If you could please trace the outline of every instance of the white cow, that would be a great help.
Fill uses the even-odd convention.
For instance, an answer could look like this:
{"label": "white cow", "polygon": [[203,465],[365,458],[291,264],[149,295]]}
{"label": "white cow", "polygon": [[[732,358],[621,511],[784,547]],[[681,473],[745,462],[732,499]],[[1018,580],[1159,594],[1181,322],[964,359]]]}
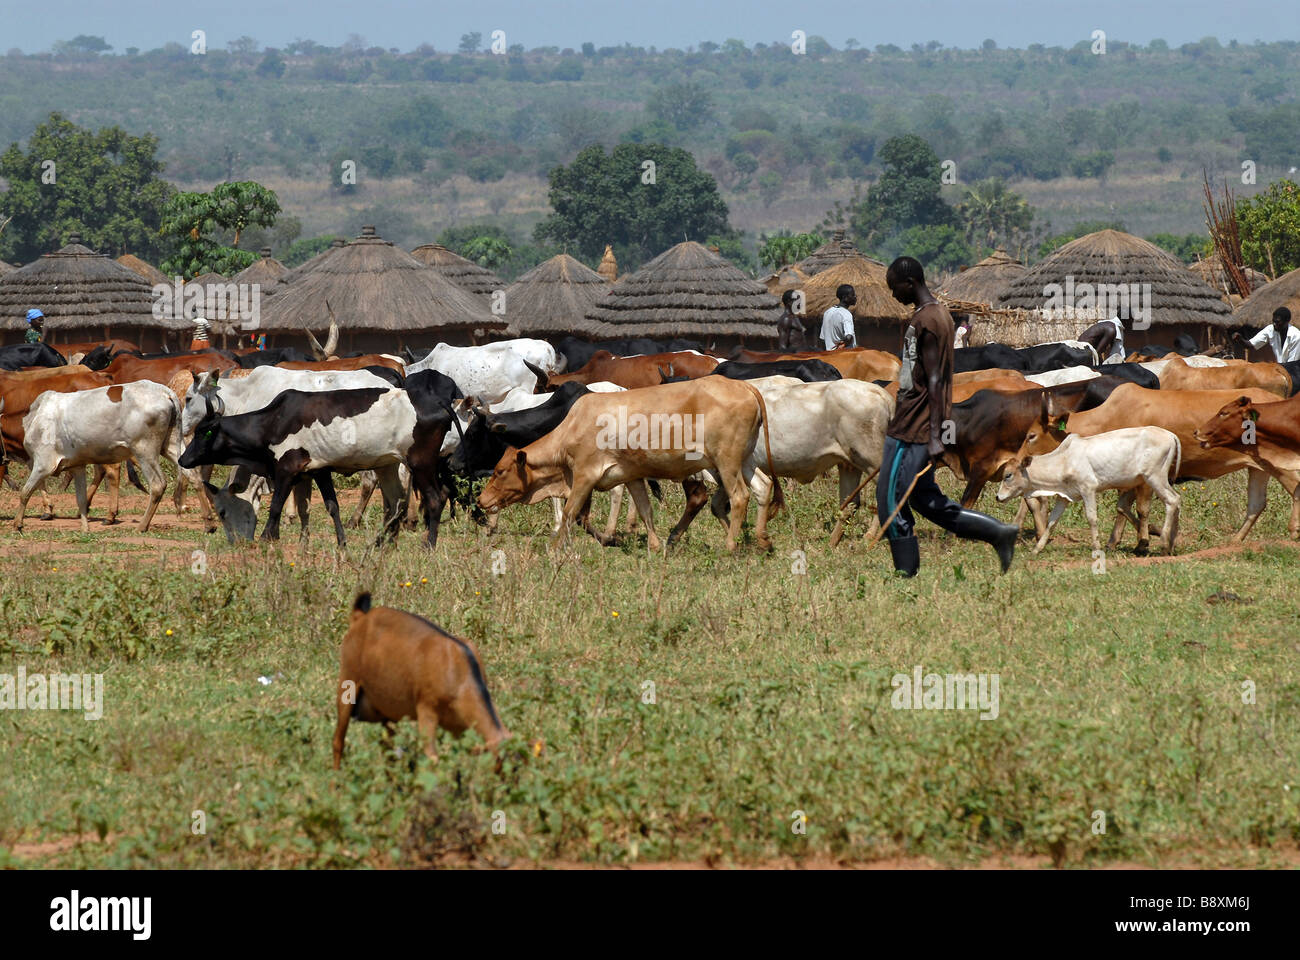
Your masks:
{"label": "white cow", "polygon": [[[1228,366],[1227,362],[1223,359],[1205,356],[1194,355],[1181,358],[1188,366],[1206,368]],[[1164,369],[1173,357],[1158,360],[1141,362],[1139,365],[1160,377]]]}
{"label": "white cow", "polygon": [[88,465],[117,464],[131,458],[137,462],[149,485],[150,501],[139,530],[147,531],[167,485],[158,460],[164,455],[175,463],[181,452],[178,428],[181,413],[175,395],[167,386],[149,381],[137,381],[70,393],[47,391],[36,398],[23,418],[24,446],[32,468],[22,491],[14,522],[14,529],[22,530],[25,509],[32,493],[47,477],[65,470],[73,469],[82,532],[88,531],[88,507],[85,471],[78,468]]}
{"label": "white cow", "polygon": [[[1166,504],[1166,517],[1162,535],[1167,553],[1172,553],[1176,535],[1181,498],[1170,484],[1180,468],[1181,449],[1178,437],[1170,431],[1152,426],[1119,429],[1090,436],[1069,435],[1056,450],[1009,465],[996,497],[1001,503],[1019,495],[1027,498],[1060,497],[1044,529],[1037,509],[1034,518],[1041,534],[1034,551],[1041,552],[1069,502],[1082,499],[1089,523],[1094,551],[1100,549],[1095,495],[1101,490],[1135,491],[1138,505],[1139,553],[1145,552],[1149,538],[1148,511],[1152,490]],[[1114,547],[1123,528],[1123,516],[1118,516],[1107,548]]]}
{"label": "white cow", "polygon": [[1024,375],[1027,380],[1044,387],[1049,387],[1067,383],[1093,379],[1102,375],[1100,371],[1084,366],[1074,366],[1067,368],[1039,373]]}
{"label": "white cow", "polygon": [[[858,487],[862,475],[878,469],[882,457],[886,429],[894,411],[894,401],[885,390],[871,383],[851,379],[807,383],[791,377],[775,376],[744,381],[758,390],[766,405],[772,468],[777,476],[793,478],[806,485],[836,466],[839,473],[839,505]],[[746,464],[755,469],[751,489],[759,504],[754,537],[761,547],[771,546],[765,530],[773,491],[769,473],[767,442],[761,434]],[[712,509],[716,516],[722,517],[724,493],[715,492]]]}
{"label": "white cow", "polygon": [[440,342],[426,357],[407,367],[407,376],[428,369],[433,369],[451,378],[466,396],[476,396],[489,405],[500,402],[514,389],[523,387],[531,390],[537,382],[536,374],[525,364],[531,364],[549,375],[562,372],[563,364],[550,344],[537,339],[520,338],[477,346],[457,347]]}

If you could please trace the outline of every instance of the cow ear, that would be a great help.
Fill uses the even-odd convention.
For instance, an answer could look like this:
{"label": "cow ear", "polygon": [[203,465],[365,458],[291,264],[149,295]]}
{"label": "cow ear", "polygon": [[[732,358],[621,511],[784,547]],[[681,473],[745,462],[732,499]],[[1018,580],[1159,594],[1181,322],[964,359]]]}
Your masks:
{"label": "cow ear", "polygon": [[1020,467],[1022,471],[1027,469],[1033,459],[1033,455],[1028,456],[1024,457],[1020,464]]}
{"label": "cow ear", "polygon": [[517,451],[516,458],[516,464],[522,468],[527,466],[527,456],[525,450],[521,449]]}

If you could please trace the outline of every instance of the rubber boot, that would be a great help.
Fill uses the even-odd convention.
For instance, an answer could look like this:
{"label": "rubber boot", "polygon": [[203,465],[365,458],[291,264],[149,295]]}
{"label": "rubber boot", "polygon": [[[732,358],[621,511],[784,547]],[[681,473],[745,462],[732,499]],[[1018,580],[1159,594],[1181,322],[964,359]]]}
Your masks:
{"label": "rubber boot", "polygon": [[896,574],[907,577],[913,577],[918,573],[920,563],[919,546],[916,536],[888,540],[892,556]]}
{"label": "rubber boot", "polygon": [[986,542],[993,546],[1000,560],[1003,574],[1008,570],[1012,562],[1019,531],[1015,524],[1004,524],[989,516],[978,512],[962,509],[952,531],[961,537]]}

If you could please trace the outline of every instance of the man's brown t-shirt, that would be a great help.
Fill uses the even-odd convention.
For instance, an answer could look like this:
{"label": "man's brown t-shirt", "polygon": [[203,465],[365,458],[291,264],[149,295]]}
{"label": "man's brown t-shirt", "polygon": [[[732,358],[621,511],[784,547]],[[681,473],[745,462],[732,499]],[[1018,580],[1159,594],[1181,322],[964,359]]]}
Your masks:
{"label": "man's brown t-shirt", "polygon": [[[930,411],[932,402],[940,404],[941,420],[951,419],[953,362],[954,324],[948,311],[942,304],[935,302],[926,305],[915,313],[905,333],[895,414],[887,430],[887,435],[908,443],[928,444],[930,437]],[[928,375],[921,350],[921,339],[931,337],[936,340],[939,350],[939,374],[943,395],[930,397]]]}

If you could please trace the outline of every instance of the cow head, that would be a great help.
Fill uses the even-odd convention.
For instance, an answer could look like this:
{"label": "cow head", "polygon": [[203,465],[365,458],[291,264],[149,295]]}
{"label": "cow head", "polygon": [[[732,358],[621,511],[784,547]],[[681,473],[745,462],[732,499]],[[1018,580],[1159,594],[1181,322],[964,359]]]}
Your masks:
{"label": "cow head", "polygon": [[996,494],[998,502],[1005,502],[1015,497],[1024,495],[1031,487],[1027,469],[1032,461],[1032,456],[1026,456],[1007,465],[1006,472]]}
{"label": "cow head", "polygon": [[229,542],[234,543],[241,540],[253,540],[256,521],[256,513],[252,504],[238,497],[230,487],[218,488],[204,480],[204,486],[212,501],[217,514],[220,519]]}
{"label": "cow head", "polygon": [[218,417],[224,414],[224,402],[219,394],[220,380],[220,371],[213,371],[199,374],[187,390],[181,416],[181,434],[186,437],[193,431],[198,423],[209,417]]}
{"label": "cow head", "polygon": [[[221,426],[221,416],[219,412],[205,416],[195,427],[194,436],[177,462],[179,466],[188,469],[204,465],[222,463],[221,457],[225,442]],[[220,404],[219,397],[216,402]]]}
{"label": "cow head", "polygon": [[489,412],[477,398],[467,398],[456,402],[459,408],[467,413],[468,419],[462,439],[448,462],[449,469],[456,475],[482,476],[489,473],[491,465],[498,460],[502,451],[503,441],[493,437],[489,424]]}
{"label": "cow head", "polygon": [[1247,423],[1257,421],[1259,414],[1249,397],[1243,396],[1226,404],[1208,421],[1194,431],[1194,437],[1203,449],[1214,447],[1241,445],[1245,436]]}

